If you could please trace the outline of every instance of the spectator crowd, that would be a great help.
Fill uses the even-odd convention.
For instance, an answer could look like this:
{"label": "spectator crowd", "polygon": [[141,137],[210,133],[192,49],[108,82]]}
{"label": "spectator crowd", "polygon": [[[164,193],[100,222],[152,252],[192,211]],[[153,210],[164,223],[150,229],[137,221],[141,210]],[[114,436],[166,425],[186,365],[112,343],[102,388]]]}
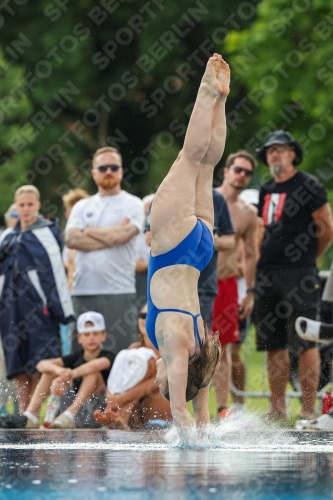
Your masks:
{"label": "spectator crowd", "polygon": [[[56,428],[89,428],[103,426],[120,429],[167,426],[172,420],[170,404],[160,393],[156,384],[156,362],[161,355],[147,337],[146,326],[147,274],[151,240],[149,219],[153,193],[141,200],[121,188],[123,170],[121,153],[113,147],[102,147],[93,154],[91,172],[97,191],[91,196],[81,189],[73,189],[63,196],[66,224],[63,240],[56,220],[40,215],[40,194],[35,186],[25,185],[16,190],[12,205],[4,216],[7,228],[0,234],[0,428],[39,428],[44,401],[49,402],[46,413],[54,413],[45,426]],[[303,152],[300,144],[285,130],[271,132],[255,157],[244,149],[226,157],[222,185],[213,190],[214,218],[214,256],[199,277],[198,290],[202,318],[213,332],[218,332],[223,349],[222,359],[213,379],[219,420],[244,411],[245,367],[239,352],[251,325],[255,325],[257,350],[267,352],[267,373],[271,396],[267,418],[286,420],[286,389],[290,372],[290,356],[297,358],[299,383],[302,392],[300,420],[316,423],[315,403],[320,375],[319,330],[312,326],[313,334],[302,332],[300,317],[316,322],[320,300],[320,283],[316,260],[325,250],[333,238],[332,214],[325,190],[315,177],[301,171]],[[257,158],[269,168],[271,177],[259,190],[247,189],[257,165]],[[333,280],[331,276],[326,289],[327,301],[333,302]],[[326,430],[333,430],[333,413],[325,422]],[[14,413],[8,413],[8,396],[14,403]],[[233,405],[228,407],[231,383],[236,390],[232,393]]]}

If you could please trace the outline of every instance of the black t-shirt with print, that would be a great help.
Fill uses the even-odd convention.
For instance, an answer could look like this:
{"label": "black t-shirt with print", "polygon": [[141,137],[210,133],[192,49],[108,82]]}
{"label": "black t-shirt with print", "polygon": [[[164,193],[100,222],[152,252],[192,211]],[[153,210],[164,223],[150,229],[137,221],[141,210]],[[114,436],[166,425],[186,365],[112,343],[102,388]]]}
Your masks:
{"label": "black t-shirt with print", "polygon": [[[75,351],[71,354],[61,357],[65,368],[74,369],[88,362],[84,358],[84,353],[83,349],[78,349],[80,350]],[[110,360],[110,367],[106,369],[101,371],[101,374],[106,385],[107,384],[107,380],[113,363],[115,358],[115,354],[110,351],[106,350],[101,350],[100,354],[94,359],[96,359],[105,357]],[[77,392],[79,387],[82,382],[82,377],[73,379],[73,389]]]}
{"label": "black t-shirt with print", "polygon": [[259,216],[263,218],[265,229],[261,250],[261,256],[257,268],[268,268],[273,269],[315,266],[317,246],[317,230],[311,214],[328,202],[326,193],[322,185],[311,175],[298,171],[292,178],[282,183],[276,183],[273,178],[261,186],[258,206]]}

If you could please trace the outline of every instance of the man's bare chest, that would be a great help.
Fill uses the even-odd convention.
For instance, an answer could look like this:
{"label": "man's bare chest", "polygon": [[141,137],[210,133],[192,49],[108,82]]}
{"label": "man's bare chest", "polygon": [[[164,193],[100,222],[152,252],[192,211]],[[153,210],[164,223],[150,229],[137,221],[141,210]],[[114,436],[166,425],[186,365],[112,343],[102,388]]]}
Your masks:
{"label": "man's bare chest", "polygon": [[246,209],[240,205],[233,204],[230,206],[228,205],[229,210],[233,225],[235,233],[236,240],[240,239],[245,233],[247,229],[249,224],[249,220],[248,215]]}

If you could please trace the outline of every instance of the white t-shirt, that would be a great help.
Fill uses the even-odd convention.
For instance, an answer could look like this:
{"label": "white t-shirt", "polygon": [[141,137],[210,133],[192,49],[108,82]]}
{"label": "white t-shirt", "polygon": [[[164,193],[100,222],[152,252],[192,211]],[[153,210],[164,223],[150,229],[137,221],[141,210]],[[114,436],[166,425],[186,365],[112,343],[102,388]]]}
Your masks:
{"label": "white t-shirt", "polygon": [[[94,295],[135,293],[135,238],[132,238],[128,243],[121,245],[94,251],[85,252],[77,250],[75,254],[75,263],[74,282],[71,295]],[[84,229],[91,226],[100,227],[105,227],[118,225],[126,217],[130,219],[130,224],[135,225],[140,231],[143,225],[144,211],[142,200],[122,190],[118,195],[101,197],[98,193],[90,198],[80,200],[74,205],[67,223],[65,231],[73,228]]]}

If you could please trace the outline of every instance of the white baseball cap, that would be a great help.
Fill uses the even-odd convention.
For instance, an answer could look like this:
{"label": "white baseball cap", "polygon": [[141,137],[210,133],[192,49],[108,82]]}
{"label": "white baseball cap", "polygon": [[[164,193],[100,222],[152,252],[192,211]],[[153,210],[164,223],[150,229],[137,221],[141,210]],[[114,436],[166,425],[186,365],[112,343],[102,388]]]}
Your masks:
{"label": "white baseball cap", "polygon": [[[92,311],[88,311],[80,315],[77,320],[77,330],[79,334],[90,332],[98,331],[102,331],[106,329],[105,327],[105,323],[103,315],[97,312]],[[84,326],[88,322],[92,323],[92,326]]]}

